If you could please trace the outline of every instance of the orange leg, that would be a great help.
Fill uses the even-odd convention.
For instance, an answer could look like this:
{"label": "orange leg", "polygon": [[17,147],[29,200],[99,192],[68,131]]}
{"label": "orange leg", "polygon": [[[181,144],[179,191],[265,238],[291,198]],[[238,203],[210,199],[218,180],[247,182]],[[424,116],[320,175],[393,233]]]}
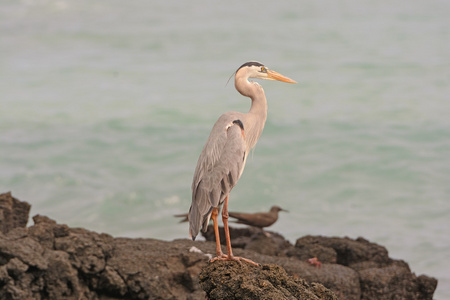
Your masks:
{"label": "orange leg", "polygon": [[[225,255],[219,256],[210,261],[212,262],[216,260],[223,260],[236,261],[240,263],[241,263],[241,260],[255,265],[259,265],[260,264],[254,262],[251,260],[245,258],[233,256],[230,237],[229,233],[228,220],[229,217],[228,212],[228,195],[225,199],[223,208],[222,213],[222,219],[224,226],[225,235],[227,248],[227,255]],[[217,238],[218,234],[216,234],[216,244],[217,242]]]}
{"label": "orange leg", "polygon": [[228,258],[233,258],[233,255],[231,245],[231,241],[229,233],[228,218],[229,218],[228,211],[228,201],[229,197],[227,196],[225,200],[222,212],[222,220],[224,225],[224,229],[226,241],[227,250]]}
{"label": "orange leg", "polygon": [[219,212],[218,213],[218,208],[213,208],[213,210],[211,216],[211,217],[213,221],[215,234],[216,242],[216,247],[217,257],[225,257],[225,256],[222,251],[221,248],[220,238],[218,224],[218,219],[217,219]]}

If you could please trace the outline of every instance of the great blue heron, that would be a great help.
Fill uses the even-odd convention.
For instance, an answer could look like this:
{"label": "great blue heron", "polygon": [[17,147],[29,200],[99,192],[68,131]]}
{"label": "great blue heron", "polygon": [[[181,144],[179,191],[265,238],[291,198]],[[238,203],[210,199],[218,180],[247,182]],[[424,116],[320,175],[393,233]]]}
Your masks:
{"label": "great blue heron", "polygon": [[[255,264],[252,260],[233,256],[228,227],[228,205],[229,193],[239,179],[244,169],[248,154],[255,145],[263,130],[267,116],[267,102],[263,88],[257,83],[247,79],[252,78],[281,81],[291,83],[296,83],[295,81],[267,68],[259,62],[247,62],[238,68],[235,74],[235,88],[244,96],[251,98],[252,102],[248,113],[234,112],[227,112],[221,115],[213,127],[208,139],[199,157],[192,183],[192,201],[189,213],[189,235],[194,241],[201,227],[206,231],[210,218],[213,219],[216,241],[217,257],[210,261],[218,260],[245,261]],[[227,255],[223,254],[221,249],[217,219],[219,208],[223,203],[222,217],[227,247]]]}

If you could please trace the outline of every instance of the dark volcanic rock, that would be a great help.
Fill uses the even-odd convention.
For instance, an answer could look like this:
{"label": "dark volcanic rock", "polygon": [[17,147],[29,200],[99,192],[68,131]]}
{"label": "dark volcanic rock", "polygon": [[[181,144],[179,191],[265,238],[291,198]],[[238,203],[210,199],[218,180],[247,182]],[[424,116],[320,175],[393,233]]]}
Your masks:
{"label": "dark volcanic rock", "polygon": [[236,262],[229,262],[217,261],[207,265],[199,275],[201,287],[205,290],[208,298],[212,300],[254,299],[268,300],[277,299],[292,299],[315,300],[322,299],[335,300],[339,299],[332,292],[320,284],[314,283],[310,285],[305,280],[288,276],[285,270],[279,266],[271,264],[256,266],[250,264],[244,263],[240,265]]}
{"label": "dark volcanic rock", "polygon": [[[312,236],[307,236],[297,239],[295,246],[286,241],[281,235],[266,231],[264,235],[260,229],[252,228],[230,228],[230,236],[233,247],[245,249],[272,256],[269,260],[262,259],[257,262],[275,263],[283,267],[290,275],[297,276],[311,282],[319,282],[336,293],[339,298],[348,299],[431,299],[437,284],[436,279],[423,275],[417,277],[405,262],[391,259],[385,247],[370,242],[362,238],[353,239],[347,238]],[[315,268],[304,261],[312,257],[317,257],[322,263],[322,268]],[[204,235],[207,240],[214,240],[212,225]],[[221,238],[223,235],[222,227],[220,228]],[[292,260],[285,260],[289,256]]]}
{"label": "dark volcanic rock", "polygon": [[[437,280],[423,275],[418,278],[411,272],[407,264],[402,261],[395,261],[395,262],[387,266],[379,268],[369,268],[358,271],[361,281],[362,299],[432,299],[433,294],[437,284]],[[429,293],[431,289],[433,292]]]}
{"label": "dark volcanic rock", "polygon": [[0,194],[0,232],[5,233],[14,228],[19,227],[26,227],[30,210],[30,206],[27,202],[23,202],[13,197],[10,192],[6,193]]}
{"label": "dark volcanic rock", "polygon": [[[202,270],[201,283],[211,299],[255,298],[266,299],[294,299],[304,292],[304,299],[335,299],[332,292],[342,299],[432,299],[437,283],[436,279],[423,275],[417,277],[404,261],[390,259],[387,250],[381,246],[362,239],[315,237],[309,236],[298,239],[295,246],[288,242],[279,234],[244,228],[236,229],[230,228],[235,255],[246,257],[264,265],[260,267],[254,267],[245,263],[241,266],[233,262],[220,262],[208,263],[209,257],[215,254],[215,242],[194,242],[186,239],[169,242],[151,239],[137,239],[117,238],[80,228],[70,228],[43,216],[34,216],[34,226],[25,228],[28,210],[8,193],[1,195],[0,214],[3,228],[7,228],[5,233],[0,232],[0,299],[95,299],[104,300],[127,299],[205,299],[205,293],[199,285],[199,275]],[[321,267],[313,266],[304,260],[317,256],[322,262]]]}
{"label": "dark volcanic rock", "polygon": [[127,299],[173,299],[186,299],[191,296],[198,300],[205,295],[198,286],[198,275],[200,271],[208,262],[207,257],[202,253],[188,252],[195,243],[188,240],[182,240],[170,242],[148,239],[137,239],[117,238],[113,243],[113,254],[107,265],[107,269],[100,274],[99,290],[112,296],[118,296]]}
{"label": "dark volcanic rock", "polygon": [[[306,245],[315,245],[334,250],[337,254],[335,263],[350,267],[358,273],[361,289],[361,299],[431,299],[437,284],[437,280],[423,275],[418,277],[412,272],[406,262],[389,258],[386,248],[361,238],[355,240],[348,238],[336,238],[307,236],[296,240],[296,248],[303,247]],[[323,284],[333,290],[333,287],[325,283]],[[322,256],[318,252],[318,257]],[[429,293],[432,289],[433,293]]]}
{"label": "dark volcanic rock", "polygon": [[371,267],[381,267],[386,266],[392,263],[392,259],[389,258],[387,250],[383,247],[374,243],[371,243],[363,238],[359,238],[355,240],[348,238],[339,238],[315,236],[306,236],[296,240],[295,248],[305,248],[318,247],[316,255],[321,260],[322,256],[327,257],[326,250],[336,252],[336,257],[334,261],[339,264],[357,269]]}
{"label": "dark volcanic rock", "polygon": [[[304,279],[308,282],[319,282],[331,290],[341,299],[354,300],[361,299],[361,288],[358,274],[353,269],[337,264],[324,264],[320,267],[315,267],[306,262],[298,263],[283,263],[281,264],[290,275],[299,277]],[[289,261],[295,261],[292,257]]]}

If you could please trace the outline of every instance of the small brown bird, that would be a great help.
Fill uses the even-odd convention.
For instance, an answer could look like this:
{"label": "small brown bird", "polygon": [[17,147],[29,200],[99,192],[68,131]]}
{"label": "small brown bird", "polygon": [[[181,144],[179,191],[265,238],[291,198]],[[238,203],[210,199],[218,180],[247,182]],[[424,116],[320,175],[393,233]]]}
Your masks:
{"label": "small brown bird", "polygon": [[264,227],[268,227],[275,223],[278,219],[278,212],[281,211],[289,212],[283,209],[278,206],[272,206],[269,212],[251,213],[247,213],[229,212],[229,216],[237,219],[236,223],[249,225],[263,229]]}

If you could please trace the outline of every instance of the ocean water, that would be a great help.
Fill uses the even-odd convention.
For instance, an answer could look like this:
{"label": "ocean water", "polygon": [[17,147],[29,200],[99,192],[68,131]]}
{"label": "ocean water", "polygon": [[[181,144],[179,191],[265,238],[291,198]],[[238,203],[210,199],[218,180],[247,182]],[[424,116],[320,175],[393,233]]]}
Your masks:
{"label": "ocean water", "polygon": [[450,61],[450,2],[442,0],[424,2],[412,0],[350,2],[341,0],[265,2],[259,1],[232,1],[220,4],[209,1],[122,1],[4,0],[0,5],[0,192],[12,191],[14,196],[32,204],[31,215],[42,214],[71,226],[80,226],[117,236],[158,238],[168,240],[187,237],[187,224],[178,224],[173,214],[187,212],[190,205],[190,186],[197,159],[212,126],[221,113],[230,110],[247,111],[251,102],[235,91],[230,75],[245,61],[257,60],[300,83],[295,85],[268,81],[262,81],[269,104],[268,121],[259,142],[248,160],[244,174],[230,196],[230,211],[266,211],[275,203],[288,210],[271,229],[284,235],[292,242],[304,235],[364,237],[387,247],[391,257],[406,260],[414,273],[436,277],[439,281],[435,299],[450,299]]}

